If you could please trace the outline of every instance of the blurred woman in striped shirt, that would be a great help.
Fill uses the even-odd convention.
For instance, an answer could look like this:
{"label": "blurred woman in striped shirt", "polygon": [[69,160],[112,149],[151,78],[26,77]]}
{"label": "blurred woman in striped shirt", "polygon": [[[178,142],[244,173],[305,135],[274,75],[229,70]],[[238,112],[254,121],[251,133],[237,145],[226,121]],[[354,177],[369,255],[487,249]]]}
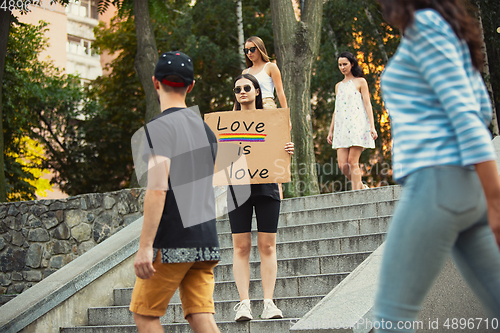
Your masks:
{"label": "blurred woman in striped shirt", "polygon": [[481,46],[480,30],[463,6],[461,0],[378,0],[382,6],[386,20],[394,26],[400,28],[403,34],[398,50],[387,66],[381,80],[384,101],[390,114],[393,139],[393,177],[403,185],[403,192],[395,211],[387,237],[374,311],[381,332],[415,331],[404,323],[416,320],[427,293],[450,255],[466,281],[481,300],[489,315],[498,317],[500,313],[500,182],[495,161],[495,155],[488,126],[491,120],[492,110],[488,94],[480,73],[484,62]]}

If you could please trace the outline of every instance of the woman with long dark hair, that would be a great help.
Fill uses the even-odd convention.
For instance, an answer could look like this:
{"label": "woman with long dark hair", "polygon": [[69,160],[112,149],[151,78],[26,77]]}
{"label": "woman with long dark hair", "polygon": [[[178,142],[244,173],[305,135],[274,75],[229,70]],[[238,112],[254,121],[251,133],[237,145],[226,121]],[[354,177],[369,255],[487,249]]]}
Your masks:
{"label": "woman with long dark hair", "polygon": [[364,186],[361,180],[362,176],[359,166],[359,159],[364,148],[375,148],[374,141],[377,137],[367,81],[363,78],[363,72],[353,54],[349,52],[342,52],[338,58],[338,65],[340,70],[344,76],[344,79],[336,84],[335,91],[336,98],[335,105],[335,110],[332,116],[332,120],[327,138],[328,143],[332,144],[332,148],[337,149],[338,164],[342,172],[351,182],[352,190],[356,190],[363,189]]}
{"label": "woman with long dark hair", "polygon": [[500,182],[495,161],[495,155],[488,126],[491,120],[492,108],[480,71],[484,63],[479,27],[458,0],[379,0],[389,23],[401,29],[403,35],[399,48],[382,75],[381,83],[385,104],[390,114],[393,140],[393,178],[403,185],[403,191],[393,216],[387,236],[374,310],[375,319],[380,332],[415,331],[411,324],[416,321],[424,299],[450,255],[464,278],[482,302],[489,315],[498,317],[500,313]]}
{"label": "woman with long dark hair", "polygon": [[[264,297],[263,311],[261,317],[263,319],[283,318],[282,313],[273,302],[273,296],[277,273],[276,238],[280,207],[280,199],[278,184],[251,184],[251,191],[249,199],[244,203],[228,213],[231,227],[233,242],[233,273],[240,297],[240,301],[234,308],[236,312],[235,321],[245,321],[253,319],[250,306],[249,291],[250,274],[249,263],[251,248],[251,231],[253,210],[255,210],[258,231],[257,242],[261,263],[261,275]],[[236,99],[235,108],[244,112],[248,110],[263,109],[260,84],[252,74],[242,74],[235,79],[234,90]],[[290,142],[283,147],[289,154],[293,154],[294,144]],[[230,185],[228,192],[228,200],[235,200],[233,189]],[[235,187],[244,185],[235,185]]]}

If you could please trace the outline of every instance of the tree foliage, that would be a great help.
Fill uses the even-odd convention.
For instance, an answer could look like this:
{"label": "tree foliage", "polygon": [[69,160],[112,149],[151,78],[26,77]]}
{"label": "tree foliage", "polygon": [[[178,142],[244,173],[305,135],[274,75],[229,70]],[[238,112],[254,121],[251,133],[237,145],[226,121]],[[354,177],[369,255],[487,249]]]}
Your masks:
{"label": "tree foliage", "polygon": [[[100,0],[99,7],[120,4],[120,12],[107,27],[102,23],[95,29],[96,41],[93,45],[102,52],[114,53],[116,57],[104,70],[110,74],[97,79],[85,88],[79,87],[79,78],[63,75],[49,63],[39,62],[36,57],[44,46],[43,34],[44,24],[37,27],[13,23],[10,37],[2,92],[4,116],[3,120],[7,159],[5,164],[10,192],[19,199],[34,199],[33,181],[37,178],[36,171],[48,167],[56,171],[53,181],[69,194],[110,191],[129,186],[133,172],[130,138],[135,131],[143,125],[146,106],[144,90],[137,74],[135,62],[137,51],[137,36],[132,1]],[[380,74],[399,43],[399,31],[393,29],[384,22],[379,5],[369,0],[331,0],[324,2],[320,49],[311,71],[312,119],[315,156],[321,193],[347,189],[346,180],[337,167],[336,152],[325,142],[335,102],[335,84],[344,78],[337,67],[337,55],[343,51],[350,51],[357,55],[369,85],[377,130],[376,149],[363,152],[361,162],[364,166],[365,176],[363,180],[374,186],[393,183],[390,169],[391,157],[390,123],[382,103],[379,85]],[[149,11],[158,53],[173,50],[183,51],[193,57],[196,83],[194,90],[188,96],[188,105],[199,105],[201,113],[233,109],[234,99],[232,88],[234,78],[241,73],[235,0],[209,0],[192,2],[188,0],[149,0]],[[494,65],[499,62],[500,36],[496,31],[498,25],[498,1],[486,0],[473,0],[481,9],[491,73],[489,79],[494,89],[497,110],[500,110],[500,67]],[[262,38],[272,59],[276,58],[271,8],[267,0],[244,0],[243,5],[243,18],[245,39],[254,34]],[[43,143],[45,151],[43,158],[31,157],[34,163],[25,163],[30,154],[22,140],[26,135]]]}
{"label": "tree foliage", "polygon": [[[58,183],[64,191],[71,195],[79,193],[113,191],[130,185],[133,168],[130,140],[134,132],[144,124],[144,116],[146,108],[144,90],[137,75],[134,63],[136,57],[137,41],[134,18],[131,7],[124,3],[118,15],[112,19],[108,27],[102,23],[95,30],[96,40],[94,46],[102,52],[108,52],[115,55],[114,59],[105,69],[109,74],[95,80],[88,89],[89,94],[80,112],[80,116],[71,123],[74,127],[68,126],[63,134],[67,143],[71,145],[74,158],[64,160],[65,164],[51,163],[52,167],[60,171],[54,181]],[[240,74],[235,13],[236,8],[233,1],[201,1],[190,7],[190,1],[150,1],[151,20],[159,53],[171,50],[179,50],[188,54],[193,58],[196,77],[195,89],[188,96],[188,104],[199,105],[201,113],[233,109],[233,78]],[[272,35],[263,28],[271,29],[270,17],[263,14],[256,15],[259,5],[268,10],[263,1],[256,1],[244,6],[245,28],[248,34],[262,33],[266,36]],[[220,20],[225,16],[230,20]]]}
{"label": "tree foliage", "polygon": [[321,27],[323,8],[323,2],[311,0],[301,1],[300,17],[290,0],[271,0],[272,15],[274,24],[273,29],[276,38],[275,42],[278,64],[281,70],[284,89],[290,111],[292,127],[292,140],[295,144],[295,152],[292,156],[291,166],[292,180],[284,187],[284,194],[288,197],[313,195],[319,193],[315,159],[313,148],[313,140],[311,114],[311,81],[313,65],[318,55],[321,36]]}
{"label": "tree foliage", "polygon": [[[6,201],[9,188],[7,181],[7,166],[10,162],[5,158],[6,154],[6,145],[3,133],[4,133],[3,118],[4,120],[3,107],[4,102],[2,99],[4,95],[3,90],[4,74],[7,52],[7,46],[10,36],[11,23],[18,23],[17,19],[10,8],[18,8],[23,15],[33,7],[33,1],[29,0],[20,0],[18,1],[4,1],[2,5],[2,10],[0,10],[0,119],[3,119],[0,123],[0,202]],[[70,0],[54,0],[50,2],[53,3],[57,2],[64,5],[68,3]],[[29,193],[29,186],[25,188]]]}
{"label": "tree foliage", "polygon": [[500,31],[497,30],[500,28],[500,2],[495,0],[470,0],[479,10],[483,27],[484,40],[489,64],[489,77],[484,78],[491,84],[493,92],[493,103],[494,103],[497,115],[497,122],[500,118],[500,66],[497,65],[500,64]]}
{"label": "tree foliage", "polygon": [[74,77],[63,75],[50,62],[40,61],[37,56],[46,47],[46,41],[43,37],[47,24],[42,22],[38,26],[16,23],[12,23],[7,49],[5,67],[2,84],[3,132],[5,143],[4,153],[7,190],[7,196],[9,200],[29,200],[35,198],[35,188],[34,183],[39,175],[39,170],[47,167],[47,162],[51,155],[51,151],[46,151],[45,157],[37,153],[33,145],[26,144],[26,137],[46,141],[45,133],[48,139],[52,135],[57,138],[56,130],[50,120],[54,118],[59,122],[61,116],[67,115],[76,116],[81,93],[78,83]]}

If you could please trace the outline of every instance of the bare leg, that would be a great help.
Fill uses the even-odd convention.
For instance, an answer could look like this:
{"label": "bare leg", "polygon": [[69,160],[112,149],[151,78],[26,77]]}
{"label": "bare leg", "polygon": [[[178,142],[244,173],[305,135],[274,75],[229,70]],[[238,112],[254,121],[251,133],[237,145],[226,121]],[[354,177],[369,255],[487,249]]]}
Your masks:
{"label": "bare leg", "polygon": [[251,248],[251,233],[240,233],[232,235],[233,241],[233,273],[237,287],[240,297],[240,301],[245,299],[249,299],[249,286],[250,276],[249,263],[249,259]]}
{"label": "bare leg", "polygon": [[348,179],[349,180],[351,180],[351,174],[348,162],[349,152],[350,148],[338,148],[337,151],[338,164],[341,171]]}
{"label": "bare leg", "polygon": [[261,276],[263,288],[264,295],[264,299],[273,299],[273,294],[275,286],[277,274],[277,267],[276,244],[276,233],[270,233],[258,232],[258,247],[261,260]]}
{"label": "bare leg", "polygon": [[362,173],[359,167],[359,159],[363,149],[362,147],[354,146],[349,148],[348,162],[350,169],[351,178],[352,186],[352,190],[358,190],[363,189],[363,184],[361,180],[362,178]]}
{"label": "bare leg", "polygon": [[195,314],[188,315],[186,319],[187,319],[192,330],[196,333],[221,333],[217,326],[212,313],[193,313]]}
{"label": "bare leg", "polygon": [[146,316],[135,313],[133,313],[134,320],[137,327],[139,333],[164,333],[164,331],[159,319],[159,317]]}

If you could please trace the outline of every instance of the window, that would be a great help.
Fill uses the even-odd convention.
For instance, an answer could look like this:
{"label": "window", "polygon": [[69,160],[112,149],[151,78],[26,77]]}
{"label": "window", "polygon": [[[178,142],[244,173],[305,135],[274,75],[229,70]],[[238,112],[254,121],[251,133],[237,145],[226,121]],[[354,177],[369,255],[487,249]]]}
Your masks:
{"label": "window", "polygon": [[86,17],[98,20],[98,9],[96,0],[71,0],[66,7],[65,11],[70,14],[82,17]]}
{"label": "window", "polygon": [[96,51],[92,49],[92,45],[91,41],[79,37],[68,35],[68,38],[66,47],[66,51],[70,53],[86,56],[99,56],[97,52]]}

